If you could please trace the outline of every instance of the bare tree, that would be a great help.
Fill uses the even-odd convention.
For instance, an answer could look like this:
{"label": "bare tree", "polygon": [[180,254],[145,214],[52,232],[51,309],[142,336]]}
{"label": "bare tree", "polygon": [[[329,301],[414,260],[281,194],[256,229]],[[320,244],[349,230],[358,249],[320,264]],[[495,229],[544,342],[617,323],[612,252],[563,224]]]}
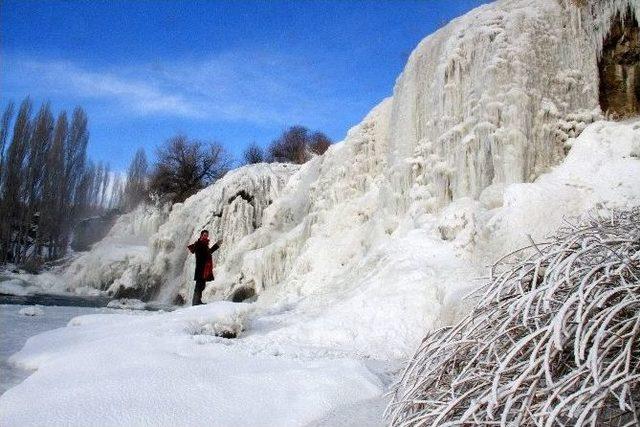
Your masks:
{"label": "bare tree", "polygon": [[121,209],[124,204],[124,178],[120,176],[116,176],[113,180],[113,186],[110,192],[109,199],[107,206],[110,209]]}
{"label": "bare tree", "polygon": [[84,172],[86,157],[86,150],[88,142],[88,120],[86,114],[83,109],[78,107],[73,112],[67,143],[65,145],[64,172],[64,193],[67,197],[66,204],[73,208],[75,207],[75,199],[79,184]]}
{"label": "bare tree", "polygon": [[277,139],[272,142],[268,148],[270,161],[302,164],[311,159],[314,154],[320,155],[324,153],[332,143],[327,136],[320,132],[310,133],[308,128],[301,126],[293,126],[288,129]]}
{"label": "bare tree", "polygon": [[314,154],[321,155],[325,153],[327,149],[331,146],[332,142],[324,133],[320,132],[314,132],[309,139],[309,147]]}
{"label": "bare tree", "polygon": [[247,147],[243,153],[244,164],[255,164],[265,162],[266,158],[264,151],[261,147],[254,142]]}
{"label": "bare tree", "polygon": [[301,126],[293,126],[287,130],[277,139],[273,141],[269,147],[269,153],[274,162],[284,162],[302,164],[309,160],[310,156],[307,149],[308,129]]}
{"label": "bare tree", "polygon": [[124,189],[124,209],[128,211],[132,210],[148,197],[148,184],[149,180],[148,165],[145,152],[143,148],[140,148],[135,154],[129,167],[126,182]]}
{"label": "bare tree", "polygon": [[13,116],[14,106],[13,102],[9,102],[2,116],[0,123],[0,190],[2,187],[2,181],[4,161],[6,145],[7,138],[9,133],[10,129],[11,120]]}
{"label": "bare tree", "polygon": [[96,166],[95,171],[94,177],[91,188],[91,204],[95,210],[100,210],[100,194],[103,177],[104,171],[104,166],[102,162],[98,162]]}
{"label": "bare tree", "polygon": [[61,185],[64,179],[64,154],[65,146],[68,135],[68,124],[66,112],[62,111],[57,117],[53,133],[53,138],[50,149],[47,156],[46,169],[46,173],[44,183],[44,196],[42,213],[40,218],[43,237],[47,243],[49,258],[56,258],[65,249],[61,246],[62,240],[62,230],[60,226],[65,220],[65,208],[64,203],[66,198],[63,193]]}
{"label": "bare tree", "polygon": [[19,259],[25,259],[29,249],[32,256],[40,256],[40,232],[39,227],[42,204],[47,156],[51,145],[54,121],[49,103],[44,103],[41,107],[35,119],[33,130],[30,137],[27,156],[27,164],[25,168],[26,185],[23,200],[24,205],[22,222],[19,233],[23,238]]}
{"label": "bare tree", "polygon": [[99,205],[105,208],[109,208],[108,207],[107,195],[110,190],[113,181],[110,166],[108,163],[104,165],[101,185],[100,188]]}
{"label": "bare tree", "polygon": [[74,219],[83,217],[87,215],[93,214],[92,198],[93,188],[95,184],[96,166],[91,160],[86,161],[76,187],[74,199],[74,210],[76,217]]}
{"label": "bare tree", "polygon": [[0,215],[3,219],[0,223],[0,235],[3,246],[3,260],[16,258],[18,246],[14,244],[15,238],[13,231],[21,225],[24,213],[22,199],[25,187],[23,178],[26,158],[27,158],[29,141],[31,133],[31,119],[32,103],[28,97],[21,104],[14,124],[11,142],[7,152],[3,174],[2,202],[0,211]]}
{"label": "bare tree", "polygon": [[157,160],[154,166],[150,186],[151,192],[170,202],[181,202],[201,189],[222,177],[231,168],[232,160],[224,147],[217,143],[206,144],[199,141],[189,140],[186,136],[180,135],[167,140],[157,151]]}

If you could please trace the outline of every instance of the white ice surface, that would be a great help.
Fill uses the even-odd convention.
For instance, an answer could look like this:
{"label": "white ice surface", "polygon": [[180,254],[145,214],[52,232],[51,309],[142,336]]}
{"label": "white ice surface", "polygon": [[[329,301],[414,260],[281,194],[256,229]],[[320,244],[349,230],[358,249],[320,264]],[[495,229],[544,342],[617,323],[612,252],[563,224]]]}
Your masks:
{"label": "white ice surface", "polygon": [[14,364],[37,371],[18,386],[6,392],[0,400],[0,426],[66,425],[90,425],[219,426],[299,426],[324,417],[335,408],[380,397],[384,384],[360,361],[343,358],[295,358],[253,353],[236,348],[235,341],[202,334],[206,325],[224,322],[249,310],[249,306],[222,302],[170,312],[138,316],[128,314],[83,316],[73,320],[68,327],[48,332],[29,339],[23,350],[10,359]]}
{"label": "white ice surface", "polygon": [[22,348],[29,337],[50,330],[66,326],[70,319],[80,315],[92,313],[105,313],[114,311],[102,308],[48,306],[43,308],[44,314],[40,316],[24,316],[19,312],[32,306],[12,305],[0,304],[0,394],[24,380],[31,373],[8,363],[8,358]]}

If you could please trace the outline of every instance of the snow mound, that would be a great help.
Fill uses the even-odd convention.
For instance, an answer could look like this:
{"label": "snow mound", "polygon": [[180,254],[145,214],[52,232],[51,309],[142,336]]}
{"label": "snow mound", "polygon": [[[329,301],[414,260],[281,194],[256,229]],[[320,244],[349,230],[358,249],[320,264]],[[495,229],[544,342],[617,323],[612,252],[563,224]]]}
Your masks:
{"label": "snow mound", "polygon": [[20,315],[29,316],[40,316],[44,314],[44,310],[41,306],[33,305],[34,306],[30,306],[20,309],[19,312]]}
{"label": "snow mound", "polygon": [[124,298],[122,299],[112,300],[107,304],[107,308],[121,309],[134,310],[146,310],[146,304],[142,301],[135,299],[130,299]]}
{"label": "snow mound", "polygon": [[[217,303],[160,314],[140,315],[123,314],[84,316],[76,319],[72,326],[48,332],[30,339],[22,351],[12,357],[12,362],[37,371],[20,385],[7,391],[0,399],[0,424],[5,426],[24,425],[85,425],[89,420],[96,425],[181,425],[198,426],[221,425],[263,425],[300,426],[327,415],[333,408],[378,397],[382,392],[382,384],[361,362],[347,359],[323,360],[302,360],[243,352],[222,343],[229,341],[209,334],[193,334],[192,323],[225,323],[249,309],[246,304]],[[58,384],[55,394],[42,384]],[[26,402],[39,402],[25,410]]]}

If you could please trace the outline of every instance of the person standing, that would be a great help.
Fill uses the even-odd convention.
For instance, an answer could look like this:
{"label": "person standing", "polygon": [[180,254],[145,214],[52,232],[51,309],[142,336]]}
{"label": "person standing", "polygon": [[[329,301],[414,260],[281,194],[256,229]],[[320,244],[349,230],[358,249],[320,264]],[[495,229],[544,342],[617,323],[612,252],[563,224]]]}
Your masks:
{"label": "person standing", "polygon": [[211,247],[209,247],[209,235],[208,230],[202,230],[200,234],[200,238],[192,244],[187,246],[188,250],[196,256],[196,263],[194,277],[195,282],[196,282],[192,301],[192,305],[198,305],[202,304],[201,297],[206,284],[206,282],[214,280],[212,253],[219,249],[222,242],[222,238]]}

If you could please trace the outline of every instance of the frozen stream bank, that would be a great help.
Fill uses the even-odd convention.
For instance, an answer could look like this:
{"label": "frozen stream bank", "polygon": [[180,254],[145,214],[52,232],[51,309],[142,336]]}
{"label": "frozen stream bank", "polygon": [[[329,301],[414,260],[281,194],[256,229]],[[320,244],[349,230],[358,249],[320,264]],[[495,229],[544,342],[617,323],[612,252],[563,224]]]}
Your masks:
{"label": "frozen stream bank", "polygon": [[66,326],[73,317],[88,314],[115,312],[115,310],[103,308],[68,306],[42,306],[43,315],[29,316],[19,314],[20,310],[33,306],[10,304],[0,304],[0,395],[5,393],[8,389],[18,384],[30,375],[31,371],[24,370],[11,365],[7,361],[10,356],[20,350],[29,338],[40,333]]}

